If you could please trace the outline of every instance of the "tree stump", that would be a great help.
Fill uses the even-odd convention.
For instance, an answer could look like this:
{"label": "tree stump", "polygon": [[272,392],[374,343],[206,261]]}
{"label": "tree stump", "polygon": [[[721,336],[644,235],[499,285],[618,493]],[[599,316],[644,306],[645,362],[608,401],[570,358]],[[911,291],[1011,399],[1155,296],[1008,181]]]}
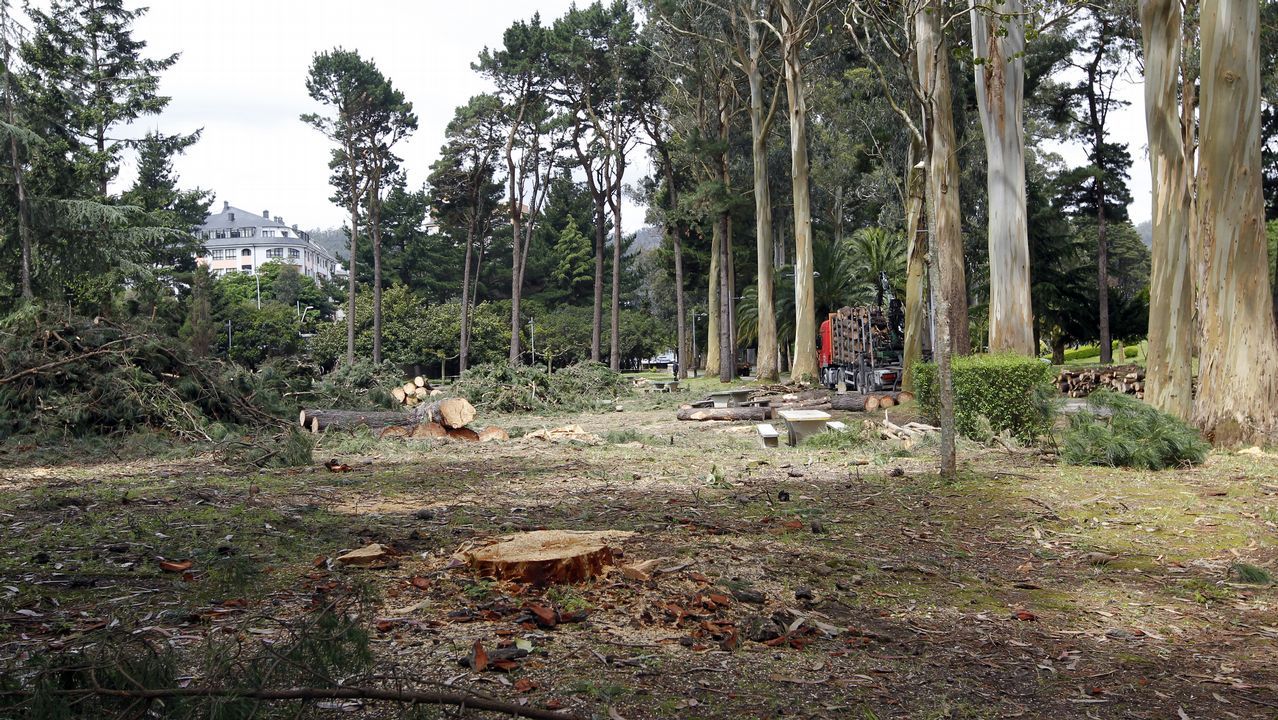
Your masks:
{"label": "tree stump", "polygon": [[447,433],[443,426],[432,422],[427,422],[420,424],[413,428],[411,435],[413,439],[434,439],[446,437]]}
{"label": "tree stump", "polygon": [[587,531],[543,530],[502,537],[502,542],[464,552],[465,559],[473,568],[485,575],[542,586],[554,583],[574,583],[596,577],[613,562],[614,550],[607,541],[627,538],[634,533],[622,531]]}
{"label": "tree stump", "polygon": [[476,415],[474,407],[465,398],[445,398],[420,407],[414,411],[421,422],[436,422],[447,428],[461,428],[473,421]]}

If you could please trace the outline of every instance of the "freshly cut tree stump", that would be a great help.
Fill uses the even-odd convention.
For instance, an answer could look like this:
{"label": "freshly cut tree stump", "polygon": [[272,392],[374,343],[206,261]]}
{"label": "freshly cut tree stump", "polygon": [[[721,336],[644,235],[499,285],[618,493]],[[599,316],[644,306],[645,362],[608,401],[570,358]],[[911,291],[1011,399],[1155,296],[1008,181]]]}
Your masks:
{"label": "freshly cut tree stump", "polygon": [[769,419],[771,409],[762,407],[736,407],[734,408],[693,408],[681,409],[677,411],[677,419],[685,421],[707,421],[714,420],[737,421],[759,421]]}
{"label": "freshly cut tree stump", "polygon": [[448,436],[445,428],[437,423],[429,422],[419,424],[413,428],[410,438],[418,439],[441,438]]}
{"label": "freshly cut tree stump", "polygon": [[408,427],[397,425],[392,425],[383,428],[378,435],[379,439],[394,438],[402,438],[410,436],[412,430]]}
{"label": "freshly cut tree stump", "polygon": [[411,415],[402,412],[392,411],[313,410],[312,410],[302,410],[299,419],[303,427],[315,433],[330,429],[351,429],[362,426],[372,429],[379,429],[394,425],[409,427],[415,424],[414,419]]}
{"label": "freshly cut tree stump", "polygon": [[509,440],[509,434],[505,429],[495,426],[489,426],[478,432],[478,438],[480,442],[499,441],[504,441]]}
{"label": "freshly cut tree stump", "polygon": [[586,531],[542,530],[503,537],[501,542],[481,548],[464,551],[465,560],[480,573],[504,580],[512,580],[542,586],[554,583],[574,583],[597,577],[613,561],[614,549],[608,545],[609,541],[627,538],[634,533],[622,531]]}
{"label": "freshly cut tree stump", "polygon": [[461,428],[473,421],[476,415],[474,407],[465,398],[444,398],[418,408],[413,412],[420,421],[436,422],[447,428]]}

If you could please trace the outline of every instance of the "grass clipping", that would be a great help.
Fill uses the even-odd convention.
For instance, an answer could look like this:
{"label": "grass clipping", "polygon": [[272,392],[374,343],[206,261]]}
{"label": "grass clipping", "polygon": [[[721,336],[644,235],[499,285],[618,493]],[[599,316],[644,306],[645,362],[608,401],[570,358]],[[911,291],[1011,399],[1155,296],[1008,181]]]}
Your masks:
{"label": "grass clipping", "polygon": [[1131,397],[1103,389],[1088,396],[1088,409],[1072,417],[1064,439],[1062,455],[1067,462],[1078,465],[1096,465],[1156,470],[1177,466],[1199,464],[1207,457],[1210,447],[1197,431],[1182,421]]}
{"label": "grass clipping", "polygon": [[630,382],[620,374],[599,363],[582,362],[551,372],[542,367],[489,364],[480,365],[467,370],[453,386],[454,394],[464,397],[480,410],[497,413],[538,413],[597,409],[600,405],[611,404],[618,398],[632,393]]}

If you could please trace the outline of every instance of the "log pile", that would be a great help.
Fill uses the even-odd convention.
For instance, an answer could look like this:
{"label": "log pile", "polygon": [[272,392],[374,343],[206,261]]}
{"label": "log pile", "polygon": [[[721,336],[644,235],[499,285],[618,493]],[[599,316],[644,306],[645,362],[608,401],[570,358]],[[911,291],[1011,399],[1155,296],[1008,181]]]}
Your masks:
{"label": "log pile", "polygon": [[476,416],[475,408],[465,398],[444,398],[428,404],[417,403],[412,412],[303,409],[298,419],[303,428],[317,434],[329,430],[351,430],[362,427],[378,431],[379,438],[428,439],[449,438],[474,442],[484,442],[510,439],[505,429],[494,426],[476,428],[471,426]]}
{"label": "log pile", "polygon": [[406,381],[401,385],[395,387],[390,390],[392,396],[397,403],[408,407],[415,407],[421,403],[439,395],[443,392],[433,388],[423,376],[419,375]]}
{"label": "log pile", "polygon": [[740,407],[724,408],[712,408],[710,398],[683,404],[676,415],[679,420],[704,421],[708,420],[753,421],[776,419],[780,410],[804,410],[868,412],[890,408],[914,399],[914,395],[909,392],[886,392],[835,394],[823,388],[798,390],[785,386],[766,386],[756,391]]}
{"label": "log pile", "polygon": [[1056,381],[1057,388],[1066,396],[1074,398],[1086,397],[1098,389],[1107,389],[1124,394],[1132,395],[1143,400],[1145,387],[1145,371],[1138,366],[1130,365],[1072,370],[1066,369],[1061,371]]}
{"label": "log pile", "polygon": [[867,425],[883,439],[915,441],[928,434],[940,432],[940,428],[918,422],[910,422],[900,425],[892,422],[886,415],[881,424],[876,424],[871,421],[866,421]]}

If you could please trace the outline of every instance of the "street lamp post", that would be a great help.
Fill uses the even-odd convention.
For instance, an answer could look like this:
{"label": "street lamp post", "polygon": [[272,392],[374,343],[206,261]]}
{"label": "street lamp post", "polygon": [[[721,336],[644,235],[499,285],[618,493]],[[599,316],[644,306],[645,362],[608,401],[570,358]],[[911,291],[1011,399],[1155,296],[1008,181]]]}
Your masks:
{"label": "street lamp post", "polygon": [[708,315],[694,312],[692,315],[693,325],[692,350],[692,365],[693,377],[696,378],[699,365],[699,357],[697,349],[697,319],[706,317]]}

